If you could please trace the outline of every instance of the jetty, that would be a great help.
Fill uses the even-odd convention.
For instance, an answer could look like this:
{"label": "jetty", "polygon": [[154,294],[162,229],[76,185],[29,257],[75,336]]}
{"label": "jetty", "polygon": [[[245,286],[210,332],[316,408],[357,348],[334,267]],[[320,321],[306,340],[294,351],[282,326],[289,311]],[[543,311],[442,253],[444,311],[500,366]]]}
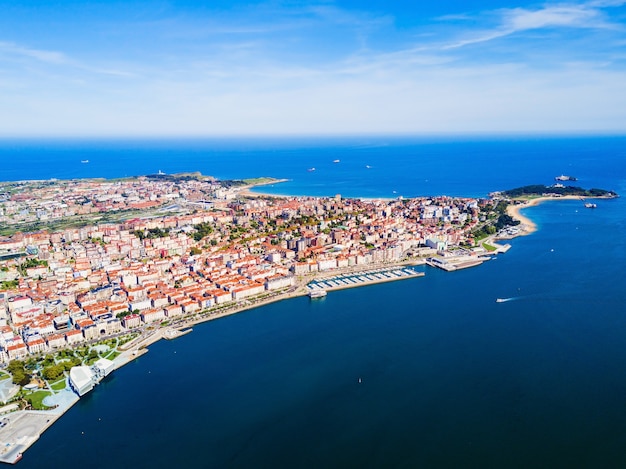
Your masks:
{"label": "jetty", "polygon": [[187,329],[181,330],[172,328],[168,328],[163,332],[162,337],[167,340],[173,340],[177,338],[185,335],[193,331],[192,327]]}

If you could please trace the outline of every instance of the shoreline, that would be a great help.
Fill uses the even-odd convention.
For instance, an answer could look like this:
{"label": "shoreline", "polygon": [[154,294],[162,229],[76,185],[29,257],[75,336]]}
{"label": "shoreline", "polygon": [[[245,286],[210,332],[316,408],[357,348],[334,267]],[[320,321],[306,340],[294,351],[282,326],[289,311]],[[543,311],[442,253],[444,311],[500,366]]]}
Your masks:
{"label": "shoreline", "polygon": [[[116,370],[130,363],[149,351],[148,347],[162,339],[173,339],[191,332],[192,326],[222,318],[282,301],[308,295],[309,291],[307,287],[310,283],[337,276],[365,274],[381,269],[390,269],[427,264],[423,258],[412,258],[397,262],[383,262],[366,265],[358,265],[309,274],[305,276],[297,277],[294,285],[286,289],[270,292],[263,296],[226,304],[212,311],[208,310],[189,317],[183,317],[166,326],[157,325],[152,329],[143,332],[136,338],[118,348],[120,355],[113,360]],[[24,452],[41,437],[45,431],[80,399],[68,386],[64,390],[51,396],[63,395],[68,397],[61,399],[57,408],[53,410],[37,411],[22,410],[6,415],[16,421],[22,420],[30,422],[26,431],[21,424],[11,435],[16,444],[4,454],[9,458],[0,458],[0,462],[14,463],[20,460]],[[521,213],[522,209],[536,206],[546,201],[557,200],[582,200],[581,196],[545,196],[529,199],[519,203],[520,199],[515,200],[507,206],[506,214],[521,222],[519,236],[526,236],[538,230],[537,224],[528,217]],[[278,195],[251,191],[257,187],[276,184],[290,181],[286,179],[277,179],[244,186],[236,190],[236,194],[251,197],[295,198],[300,196]],[[416,272],[416,274],[403,277],[370,280],[357,284],[343,285],[324,289],[330,291],[367,286],[412,278],[422,278],[425,272]],[[465,268],[480,264],[482,261],[458,265],[457,268]],[[586,197],[591,198],[607,198],[605,197]]]}
{"label": "shoreline", "polygon": [[[357,266],[350,268],[337,269],[316,275],[310,275],[303,278],[300,283],[283,292],[279,292],[274,296],[264,298],[254,301],[246,300],[242,302],[225,306],[222,311],[215,311],[199,317],[188,318],[180,323],[173,324],[167,327],[157,329],[151,334],[142,338],[138,338],[126,345],[132,344],[123,352],[128,354],[139,353],[131,356],[116,368],[123,366],[147,351],[147,347],[164,338],[165,331],[169,329],[182,330],[200,324],[230,316],[245,311],[266,306],[278,302],[308,295],[307,285],[314,281],[338,275],[356,274],[379,269],[388,269],[426,264],[422,259],[412,259],[393,263],[384,263],[368,265],[367,267]],[[353,287],[361,287],[387,282],[385,281],[375,280],[356,285]],[[425,275],[417,275],[415,276],[394,278],[386,281],[402,280],[408,278],[419,278]],[[329,288],[328,291],[342,289],[340,288]],[[131,343],[138,340],[137,344]]]}
{"label": "shoreline", "polygon": [[[534,207],[548,201],[571,200],[582,200],[582,196],[569,195],[565,196],[542,196],[523,201],[522,203],[512,203],[507,206],[507,214],[516,220],[520,221],[520,236],[530,235],[538,229],[537,224],[532,219],[521,213],[521,210],[532,207]],[[608,197],[584,197],[590,199],[604,199]],[[518,201],[522,199],[512,199]]]}
{"label": "shoreline", "polygon": [[291,181],[288,179],[276,179],[270,181],[252,184],[245,186],[236,189],[237,194],[242,196],[254,198],[257,197],[273,197],[280,198],[297,197],[299,196],[285,195],[280,195],[260,192],[254,191],[255,188],[265,186],[282,183]]}

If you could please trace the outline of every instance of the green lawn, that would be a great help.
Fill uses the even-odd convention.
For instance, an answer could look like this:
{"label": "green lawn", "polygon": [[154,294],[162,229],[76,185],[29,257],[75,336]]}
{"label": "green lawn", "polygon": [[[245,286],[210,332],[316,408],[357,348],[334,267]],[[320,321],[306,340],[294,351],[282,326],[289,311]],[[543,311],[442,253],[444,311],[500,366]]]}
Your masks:
{"label": "green lawn", "polygon": [[51,383],[50,386],[54,391],[59,391],[65,389],[66,385],[66,381],[65,378],[62,379],[54,383]]}
{"label": "green lawn", "polygon": [[110,360],[113,360],[122,353],[117,351],[112,351],[107,355],[103,357]]}
{"label": "green lawn", "polygon": [[8,374],[2,372],[0,372],[0,381],[7,379],[11,378],[10,377]]}
{"label": "green lawn", "polygon": [[483,243],[483,247],[488,251],[491,252],[496,250],[497,248],[489,244],[485,243]]}
{"label": "green lawn", "polygon": [[48,391],[37,391],[24,397],[31,403],[33,410],[45,410],[49,408],[42,403],[43,399],[48,396],[52,394]]}

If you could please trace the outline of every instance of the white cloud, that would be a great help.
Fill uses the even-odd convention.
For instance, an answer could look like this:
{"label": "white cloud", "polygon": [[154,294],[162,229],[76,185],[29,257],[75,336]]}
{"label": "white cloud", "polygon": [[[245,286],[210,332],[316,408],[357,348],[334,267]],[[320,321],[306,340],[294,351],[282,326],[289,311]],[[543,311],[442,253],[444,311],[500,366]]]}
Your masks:
{"label": "white cloud", "polygon": [[[163,53],[151,44],[142,44],[151,59],[127,67],[142,73],[128,73],[123,66],[101,66],[94,55],[70,54],[86,58],[80,62],[61,52],[38,50],[12,43],[0,42],[0,54],[11,54],[48,65],[44,70],[54,70],[53,80],[27,75],[11,93],[0,93],[0,110],[0,129],[6,135],[26,132],[65,135],[141,135],[273,134],[318,133],[509,131],[626,130],[626,74],[608,59],[610,54],[593,56],[593,63],[574,49],[550,64],[550,70],[543,70],[523,57],[528,45],[522,36],[515,44],[519,53],[493,59],[484,52],[476,64],[472,51],[462,46],[491,41],[520,32],[572,28],[610,34],[615,45],[620,37],[616,22],[602,9],[626,3],[606,0],[576,5],[569,3],[531,9],[519,8],[485,12],[473,21],[465,15],[452,29],[435,24],[436,35],[416,34],[423,43],[403,48],[409,40],[393,29],[389,18],[344,12],[333,7],[319,7],[304,16],[299,12],[293,24],[307,24],[313,17],[329,31],[389,27],[390,36],[365,51],[356,44],[342,52],[330,54],[320,53],[316,61],[306,59],[313,27],[299,35],[295,28],[290,28],[288,55],[279,54],[284,36],[269,37],[265,34],[276,29],[270,24],[267,30],[241,29],[252,37],[201,38],[177,37]],[[225,36],[239,29],[234,24],[245,24],[244,20],[222,24]],[[121,49],[118,60],[131,63]],[[16,83],[19,73],[6,76]],[[116,76],[134,77],[130,80],[116,80]],[[612,46],[613,56],[622,48]],[[288,24],[280,16],[281,28]],[[179,22],[174,29],[185,30]]]}
{"label": "white cloud", "polygon": [[452,49],[474,44],[490,41],[521,32],[533,30],[552,28],[612,29],[621,29],[623,25],[609,21],[601,8],[611,6],[619,6],[626,3],[626,1],[621,0],[617,1],[598,1],[581,4],[562,4],[544,7],[532,10],[523,8],[505,9],[492,12],[497,18],[497,26],[491,29],[478,32],[472,36],[456,40],[443,46],[443,49]]}
{"label": "white cloud", "polygon": [[60,52],[54,51],[35,49],[26,47],[10,42],[0,41],[0,53],[3,53],[17,56],[24,57],[51,64],[67,64],[71,62],[66,55]]}

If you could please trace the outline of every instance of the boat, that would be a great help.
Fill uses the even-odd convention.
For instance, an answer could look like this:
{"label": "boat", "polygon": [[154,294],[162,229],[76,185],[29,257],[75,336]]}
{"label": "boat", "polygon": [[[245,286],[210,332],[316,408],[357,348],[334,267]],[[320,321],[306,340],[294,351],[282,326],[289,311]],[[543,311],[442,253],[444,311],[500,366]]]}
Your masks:
{"label": "boat", "polygon": [[322,298],[326,296],[327,294],[326,290],[320,289],[314,289],[309,292],[309,297],[313,299],[316,298]]}
{"label": "boat", "polygon": [[572,176],[561,174],[563,175],[557,176],[556,175],[555,180],[560,181],[577,181],[577,178]]}
{"label": "boat", "polygon": [[312,172],[316,170],[316,168],[314,167],[309,168],[307,170],[308,172]]}
{"label": "boat", "polygon": [[87,160],[81,160],[81,163],[85,164],[90,162],[89,161],[88,158]]}
{"label": "boat", "polygon": [[333,163],[340,163],[340,160],[339,159],[335,159],[334,161],[333,159]]}
{"label": "boat", "polygon": [[590,202],[586,203],[583,205],[587,208],[597,208],[597,205],[594,203],[588,203]]}
{"label": "boat", "polygon": [[501,298],[497,298],[496,301],[496,303],[500,303],[508,301],[506,300],[508,299]]}

